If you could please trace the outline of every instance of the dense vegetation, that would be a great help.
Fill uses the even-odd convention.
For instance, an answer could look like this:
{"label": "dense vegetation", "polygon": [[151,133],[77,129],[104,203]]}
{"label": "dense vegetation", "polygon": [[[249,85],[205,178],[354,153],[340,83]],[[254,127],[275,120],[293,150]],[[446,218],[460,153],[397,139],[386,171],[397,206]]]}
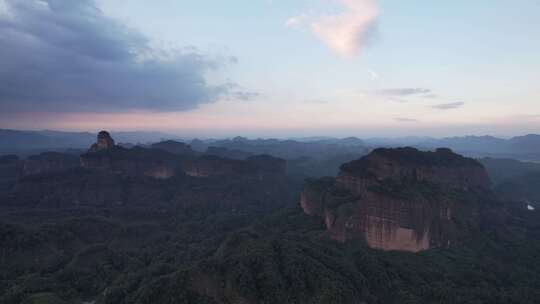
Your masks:
{"label": "dense vegetation", "polygon": [[[482,207],[474,221],[461,223],[471,232],[455,246],[429,250],[421,253],[387,252],[369,249],[361,238],[343,244],[331,240],[321,219],[305,215],[298,205],[300,190],[304,182],[291,176],[263,181],[239,176],[208,178],[177,176],[165,181],[78,168],[23,178],[11,192],[0,192],[0,303],[94,303],[98,304],[149,303],[374,303],[538,303],[540,293],[540,212],[527,210],[523,204],[505,203],[482,195],[475,198]],[[378,190],[391,194],[408,196],[421,193],[424,197],[449,195],[460,196],[459,191],[451,193],[421,185],[413,189],[390,183],[381,185]],[[334,178],[324,178],[313,182],[322,188],[333,186]],[[344,193],[333,192],[337,203],[349,200]]]}
{"label": "dense vegetation", "polygon": [[505,200],[517,202],[526,203],[532,206],[540,207],[540,163],[522,162],[510,159],[499,159],[485,158],[480,160],[485,167],[494,183],[494,190],[498,196]]}
{"label": "dense vegetation", "polygon": [[271,211],[254,208],[243,210],[212,210],[206,213],[199,213],[178,208],[154,207],[86,207],[54,209],[3,209],[1,214],[0,241],[2,250],[0,295],[1,303],[66,303],[95,300],[99,303],[536,303],[540,296],[540,217],[539,212],[526,212],[516,207],[506,209],[512,214],[503,224],[481,223],[480,230],[462,246],[449,249],[437,249],[418,254],[369,250],[360,239],[343,245],[329,240],[320,222],[303,214],[299,208],[289,204]]}

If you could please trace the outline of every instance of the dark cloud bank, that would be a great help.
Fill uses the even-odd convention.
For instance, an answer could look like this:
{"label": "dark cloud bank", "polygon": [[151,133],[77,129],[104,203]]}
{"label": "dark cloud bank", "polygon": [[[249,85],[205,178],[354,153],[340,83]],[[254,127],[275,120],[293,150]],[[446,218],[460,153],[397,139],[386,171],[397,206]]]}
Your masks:
{"label": "dark cloud bank", "polygon": [[253,98],[256,94],[238,91],[238,86],[230,83],[211,87],[204,78],[205,73],[228,63],[234,63],[234,58],[211,59],[190,48],[173,51],[158,50],[151,48],[147,39],[139,33],[104,15],[92,0],[5,0],[9,12],[0,15],[0,112],[31,111],[119,111],[137,109],[164,111],[171,110],[188,110],[196,107],[200,104],[215,101],[218,97],[246,99]]}

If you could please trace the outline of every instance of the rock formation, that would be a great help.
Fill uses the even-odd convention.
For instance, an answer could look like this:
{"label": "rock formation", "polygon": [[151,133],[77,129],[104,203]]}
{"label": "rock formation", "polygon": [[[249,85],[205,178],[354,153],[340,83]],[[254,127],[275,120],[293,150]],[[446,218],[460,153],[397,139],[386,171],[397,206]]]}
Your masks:
{"label": "rock formation", "polygon": [[90,152],[95,152],[110,149],[115,147],[115,143],[111,136],[110,136],[109,132],[105,131],[102,131],[98,133],[97,138],[97,143],[93,144],[89,151]]}
{"label": "rock formation", "polygon": [[140,147],[136,147],[129,149],[114,145],[114,141],[108,132],[103,131],[98,134],[97,142],[90,148],[88,152],[80,156],[80,161],[83,168],[90,169],[94,169],[111,171],[120,174],[132,176],[147,176],[159,179],[167,179],[172,177],[180,166],[181,160],[176,155],[161,149],[149,149]]}
{"label": "rock formation", "polygon": [[456,225],[456,219],[466,213],[466,209],[472,206],[463,201],[468,197],[487,190],[491,183],[482,165],[474,160],[463,157],[447,149],[439,149],[434,152],[422,152],[412,148],[399,149],[377,149],[365,157],[342,166],[337,178],[326,178],[308,183],[301,196],[301,206],[307,214],[324,217],[327,228],[332,238],[342,241],[358,236],[362,236],[370,247],[385,250],[400,250],[416,252],[439,246],[449,246],[459,237]]}
{"label": "rock formation", "polygon": [[147,176],[159,179],[168,179],[179,173],[194,177],[231,176],[265,179],[285,174],[286,161],[281,159],[265,155],[254,156],[244,160],[237,160],[208,155],[197,157],[198,153],[192,150],[190,146],[183,143],[172,141],[166,141],[155,144],[150,148],[136,147],[129,149],[114,145],[114,141],[107,131],[102,131],[98,136],[97,143],[92,146],[87,153],[80,156],[81,166],[88,169],[109,171],[130,176]]}

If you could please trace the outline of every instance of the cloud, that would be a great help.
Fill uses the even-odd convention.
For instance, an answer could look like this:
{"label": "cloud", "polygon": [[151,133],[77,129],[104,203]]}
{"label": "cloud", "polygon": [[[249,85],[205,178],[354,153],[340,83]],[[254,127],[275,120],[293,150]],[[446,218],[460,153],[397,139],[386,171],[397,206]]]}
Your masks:
{"label": "cloud", "polygon": [[431,99],[436,99],[440,97],[439,95],[432,93],[430,94],[428,94],[421,97]]}
{"label": "cloud", "polygon": [[416,95],[431,94],[432,91],[428,89],[422,88],[392,88],[388,89],[384,89],[378,90],[375,93],[378,95],[390,97],[400,97]]}
{"label": "cloud", "polygon": [[393,119],[398,122],[406,122],[410,123],[415,122],[420,122],[416,119],[400,117],[398,117]]}
{"label": "cloud", "polygon": [[286,26],[291,27],[296,27],[309,23],[309,27],[312,33],[330,48],[338,54],[344,57],[352,57],[358,54],[361,48],[365,46],[369,39],[375,27],[378,15],[378,9],[375,0],[332,0],[343,6],[344,10],[340,13],[315,16],[302,15],[290,18],[286,21]]}
{"label": "cloud", "polygon": [[301,15],[289,18],[286,22],[285,25],[288,27],[295,27],[300,26],[309,19],[309,16],[308,16],[304,14]]}
{"label": "cloud", "polygon": [[371,70],[368,70],[369,75],[371,80],[380,80],[381,76],[380,78],[380,75],[375,72]]}
{"label": "cloud", "polygon": [[446,110],[459,108],[464,106],[466,104],[463,102],[451,102],[453,103],[449,103],[434,105],[430,107],[432,108],[442,110]]}
{"label": "cloud", "polygon": [[230,98],[236,95],[241,98],[245,97],[242,92],[237,92],[229,85],[209,85],[204,77],[207,73],[235,62],[235,58],[210,58],[191,48],[168,50],[153,48],[147,38],[139,33],[104,15],[93,0],[3,0],[3,5],[8,8],[8,14],[0,14],[0,111],[33,111],[37,109],[57,112],[96,111],[122,111],[135,109],[161,111],[179,111],[192,109],[203,103],[210,103],[224,96]]}

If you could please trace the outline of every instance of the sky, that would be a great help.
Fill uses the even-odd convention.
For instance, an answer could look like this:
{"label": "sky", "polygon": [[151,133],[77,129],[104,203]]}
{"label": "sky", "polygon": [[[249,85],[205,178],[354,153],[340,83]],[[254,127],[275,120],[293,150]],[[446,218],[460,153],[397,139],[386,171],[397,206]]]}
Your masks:
{"label": "sky", "polygon": [[540,2],[535,0],[422,1],[418,0],[232,0],[225,1],[147,0],[0,0],[0,128],[96,131],[101,129],[162,131],[185,136],[213,137],[241,135],[251,137],[340,136],[371,137],[481,135],[486,134],[506,136],[540,132]]}

